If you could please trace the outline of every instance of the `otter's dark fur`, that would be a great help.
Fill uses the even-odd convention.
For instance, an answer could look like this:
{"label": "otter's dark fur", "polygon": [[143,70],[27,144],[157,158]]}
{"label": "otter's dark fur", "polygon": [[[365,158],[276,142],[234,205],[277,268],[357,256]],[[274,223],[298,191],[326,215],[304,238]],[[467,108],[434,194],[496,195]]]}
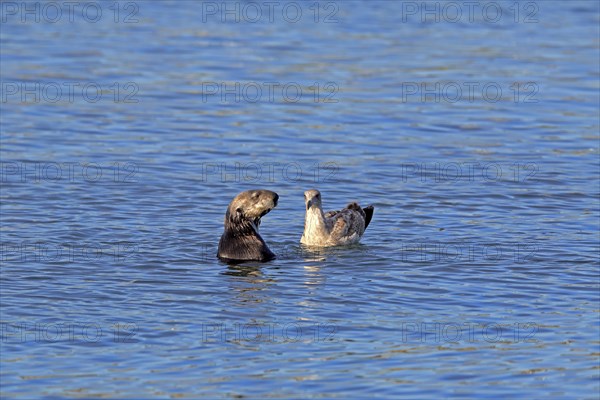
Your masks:
{"label": "otter's dark fur", "polygon": [[276,207],[279,196],[274,192],[266,190],[250,190],[238,194],[229,204],[224,221],[224,231],[219,242],[217,257],[223,261],[231,263],[247,261],[259,261],[264,262],[276,258],[275,254],[270,250],[258,231],[262,217]]}

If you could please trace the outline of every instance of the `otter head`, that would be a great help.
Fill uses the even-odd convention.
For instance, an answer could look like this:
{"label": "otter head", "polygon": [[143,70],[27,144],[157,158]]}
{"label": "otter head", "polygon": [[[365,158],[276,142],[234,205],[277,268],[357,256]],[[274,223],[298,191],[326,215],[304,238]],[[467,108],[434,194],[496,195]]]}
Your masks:
{"label": "otter head", "polygon": [[308,209],[309,211],[312,207],[321,208],[321,195],[319,191],[315,189],[311,189],[304,192],[304,197],[307,211]]}
{"label": "otter head", "polygon": [[238,221],[251,221],[257,228],[260,224],[260,219],[278,205],[277,204],[279,197],[277,193],[267,190],[250,190],[238,194],[231,202],[228,208],[226,217]]}

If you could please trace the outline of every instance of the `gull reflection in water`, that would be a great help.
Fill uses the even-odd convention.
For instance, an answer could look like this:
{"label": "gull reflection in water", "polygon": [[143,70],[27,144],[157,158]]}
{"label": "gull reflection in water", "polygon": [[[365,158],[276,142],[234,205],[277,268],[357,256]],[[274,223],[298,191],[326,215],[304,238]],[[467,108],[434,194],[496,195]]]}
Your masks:
{"label": "gull reflection in water", "polygon": [[303,266],[306,280],[304,282],[305,285],[320,285],[325,282],[326,278],[321,272],[322,262],[327,260],[327,257],[325,248],[319,247],[308,246],[301,244],[298,248],[301,257],[307,265]]}

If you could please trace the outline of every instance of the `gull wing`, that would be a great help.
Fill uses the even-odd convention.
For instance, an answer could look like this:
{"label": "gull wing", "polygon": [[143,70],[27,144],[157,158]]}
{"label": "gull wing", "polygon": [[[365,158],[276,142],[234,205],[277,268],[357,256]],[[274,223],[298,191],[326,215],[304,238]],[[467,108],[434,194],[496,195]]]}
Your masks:
{"label": "gull wing", "polygon": [[334,217],[334,216],[340,212],[341,211],[328,211],[328,212],[324,214],[325,219],[329,219]]}
{"label": "gull wing", "polygon": [[332,227],[330,237],[333,240],[337,242],[351,241],[356,240],[364,233],[365,227],[365,213],[362,208],[355,203],[351,203],[345,208],[329,217],[328,221]]}

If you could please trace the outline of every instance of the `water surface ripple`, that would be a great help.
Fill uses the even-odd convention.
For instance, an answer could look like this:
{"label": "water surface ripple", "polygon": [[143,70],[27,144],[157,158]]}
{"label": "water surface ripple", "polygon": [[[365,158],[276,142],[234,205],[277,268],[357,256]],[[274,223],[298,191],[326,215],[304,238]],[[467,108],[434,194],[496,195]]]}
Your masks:
{"label": "water surface ripple", "polygon": [[[303,15],[295,24],[275,13],[274,20],[223,22],[200,2],[141,1],[119,4],[118,23],[110,3],[99,3],[104,13],[96,24],[77,16],[50,23],[7,14],[1,28],[3,100],[1,116],[2,162],[1,387],[2,397],[209,398],[345,398],[450,397],[597,398],[599,387],[599,97],[599,3],[537,1],[536,22],[524,23],[526,2],[517,2],[521,14],[515,16],[513,2],[495,2],[503,8],[502,21],[421,22],[419,13],[403,19],[403,2],[319,2],[319,21],[315,22],[313,4],[296,2]],[[271,263],[227,266],[214,258],[226,205],[237,192],[257,186],[279,192],[279,206],[262,220],[261,233],[279,257]],[[375,204],[375,216],[360,245],[316,252],[299,245],[304,215],[303,190],[320,188],[326,208],[337,209],[352,200]],[[473,98],[453,99],[456,87],[477,83]],[[89,83],[101,86],[101,98],[94,102],[79,90]],[[480,89],[486,85],[503,90],[501,98],[492,102]],[[435,98],[436,83],[448,89],[447,97]],[[12,90],[34,87],[23,99]],[[50,102],[57,85],[64,90],[61,98]],[[421,98],[422,83],[435,90]],[[222,97],[221,83],[235,91]],[[76,88],[73,100],[66,96],[68,86]],[[122,22],[133,11],[136,22]],[[299,86],[303,96],[290,102]],[[251,102],[259,86],[263,96]],[[334,23],[323,22],[332,11]]]}

